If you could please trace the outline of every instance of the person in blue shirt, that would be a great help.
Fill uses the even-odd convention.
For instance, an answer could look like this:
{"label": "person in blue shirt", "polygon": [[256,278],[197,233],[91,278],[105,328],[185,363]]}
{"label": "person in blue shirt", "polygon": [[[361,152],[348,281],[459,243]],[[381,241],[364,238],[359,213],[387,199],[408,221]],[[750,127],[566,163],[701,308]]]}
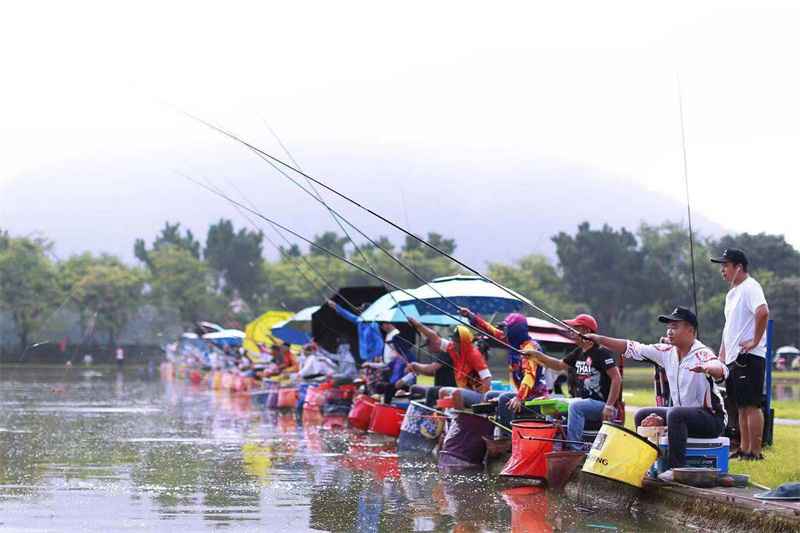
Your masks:
{"label": "person in blue shirt", "polygon": [[379,359],[383,356],[384,350],[384,345],[383,336],[379,324],[375,322],[365,322],[357,315],[345,309],[340,305],[336,304],[333,300],[328,300],[327,305],[332,308],[335,312],[347,320],[355,324],[357,328],[359,343],[359,354],[361,362],[374,361]]}

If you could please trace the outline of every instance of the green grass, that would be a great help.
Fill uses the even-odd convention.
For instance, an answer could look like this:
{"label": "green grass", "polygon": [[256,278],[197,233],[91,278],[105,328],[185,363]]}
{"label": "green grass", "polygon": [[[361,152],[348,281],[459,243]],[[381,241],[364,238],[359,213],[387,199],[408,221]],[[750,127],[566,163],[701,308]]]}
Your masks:
{"label": "green grass", "polygon": [[792,426],[774,426],[774,445],[764,449],[765,461],[749,461],[731,460],[730,467],[730,473],[745,474],[750,475],[752,481],[773,488],[783,483],[800,480],[800,461],[798,461],[797,452],[800,447],[800,427]]}
{"label": "green grass", "polygon": [[[655,405],[655,398],[653,389],[624,389],[623,396],[626,406],[635,406],[639,407]],[[775,418],[800,419],[800,400],[773,400],[772,405],[775,411]]]}

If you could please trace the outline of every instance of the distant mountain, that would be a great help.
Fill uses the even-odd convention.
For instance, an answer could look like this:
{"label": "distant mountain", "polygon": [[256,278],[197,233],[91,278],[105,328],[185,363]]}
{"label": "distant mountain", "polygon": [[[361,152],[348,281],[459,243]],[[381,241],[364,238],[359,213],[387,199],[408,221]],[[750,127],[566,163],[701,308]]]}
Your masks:
{"label": "distant mountain", "polygon": [[[373,147],[343,150],[310,148],[294,153],[310,173],[376,211],[420,234],[435,231],[458,240],[457,257],[481,269],[490,261],[507,262],[533,252],[555,257],[550,237],[560,231],[573,232],[581,221],[635,229],[642,222],[682,221],[686,206],[627,181],[548,161],[471,161],[469,153],[454,157],[438,153]],[[337,228],[324,209],[264,163],[245,150],[226,145],[184,153],[73,161],[8,179],[0,184],[0,226],[18,234],[40,233],[56,243],[55,253],[61,257],[87,250],[113,253],[133,262],[132,244],[137,237],[150,241],[166,220],[179,221],[203,240],[209,223],[226,216],[243,225],[248,224],[226,203],[177,175],[179,170],[200,179],[209,178],[232,196],[240,198],[237,188],[262,212],[308,236]],[[400,245],[403,235],[320,188],[325,198],[370,236],[386,235]],[[720,235],[725,230],[697,213],[694,220],[698,231],[705,235]],[[268,247],[265,254],[275,258],[276,252]]]}

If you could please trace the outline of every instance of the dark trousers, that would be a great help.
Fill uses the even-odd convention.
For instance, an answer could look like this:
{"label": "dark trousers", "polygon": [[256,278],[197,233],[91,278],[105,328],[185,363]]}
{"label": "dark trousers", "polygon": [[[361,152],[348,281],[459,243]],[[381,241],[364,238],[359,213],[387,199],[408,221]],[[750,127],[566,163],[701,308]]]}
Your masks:
{"label": "dark trousers", "polygon": [[682,467],[686,466],[686,442],[688,437],[699,438],[716,438],[724,433],[724,418],[714,414],[702,407],[677,407],[663,408],[655,407],[639,409],[635,414],[635,423],[637,428],[645,418],[651,414],[655,414],[665,419],[668,430],[668,463],[670,468]]}

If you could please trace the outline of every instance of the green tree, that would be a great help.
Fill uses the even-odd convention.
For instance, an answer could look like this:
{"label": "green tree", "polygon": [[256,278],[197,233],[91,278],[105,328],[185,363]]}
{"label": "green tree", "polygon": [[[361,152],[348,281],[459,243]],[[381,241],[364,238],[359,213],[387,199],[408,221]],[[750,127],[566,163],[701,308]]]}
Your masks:
{"label": "green tree", "polygon": [[105,255],[96,258],[87,253],[71,258],[59,265],[59,278],[65,291],[71,295],[71,299],[80,316],[83,333],[91,320],[98,330],[107,333],[111,346],[115,345],[119,334],[132,317],[136,314],[143,302],[143,289],[146,275],[140,269],[127,266],[116,257]]}
{"label": "green tree", "polygon": [[[532,254],[519,259],[512,266],[501,263],[489,263],[488,268],[488,274],[492,279],[530,299],[533,303],[558,318],[570,318],[586,307],[570,300],[565,291],[564,284],[554,266],[542,255]],[[547,319],[526,307],[525,313],[540,318]]]}
{"label": "green tree", "polygon": [[[349,241],[348,237],[340,237],[336,232],[328,231],[320,235],[315,235],[313,239],[314,244],[328,251],[336,254],[342,257],[346,255],[345,248]],[[311,255],[322,256],[327,256],[327,253],[311,245],[309,252]]]}
{"label": "green tree", "polygon": [[154,304],[162,309],[177,309],[183,322],[193,322],[199,320],[213,320],[225,313],[227,307],[222,299],[211,290],[212,284],[211,273],[207,264],[196,257],[189,251],[181,247],[167,246],[148,252],[153,271],[149,280],[150,294]]}
{"label": "green tree", "polygon": [[551,239],[556,244],[556,251],[566,288],[574,300],[584,302],[588,305],[603,329],[612,334],[620,334],[626,331],[622,326],[625,314],[643,303],[648,297],[642,289],[641,275],[643,262],[635,235],[624,228],[617,231],[606,224],[600,230],[592,230],[588,222],[583,222],[574,236],[562,232]]}
{"label": "green tree", "polygon": [[243,228],[236,232],[230,220],[221,219],[219,222],[210,226],[203,255],[210,267],[216,272],[218,285],[222,287],[223,293],[230,298],[237,296],[241,297],[252,309],[257,307],[263,290],[264,282],[262,263],[262,248],[263,236],[261,232],[248,231]]}
{"label": "green tree", "polygon": [[134,246],[134,253],[136,257],[150,268],[152,268],[150,254],[152,251],[156,251],[166,246],[174,246],[186,250],[195,258],[200,259],[200,242],[195,239],[193,233],[188,228],[182,236],[180,232],[180,223],[171,224],[165,221],[165,226],[153,242],[151,250],[148,250],[143,239],[136,239]]}
{"label": "green tree", "polygon": [[748,258],[750,269],[764,269],[773,272],[781,278],[800,276],[800,251],[795,250],[785,239],[783,235],[772,235],[764,233],[754,234],[742,233],[740,234],[723,236],[718,242],[714,243],[713,251],[714,255],[718,255],[726,248],[738,248],[743,250]]}
{"label": "green tree", "polygon": [[62,295],[56,282],[56,267],[46,253],[51,246],[47,241],[24,238],[13,238],[4,232],[0,241],[0,309],[7,311],[13,320],[18,337],[20,349],[24,351],[31,341],[33,334],[41,328],[49,317],[58,307]]}

